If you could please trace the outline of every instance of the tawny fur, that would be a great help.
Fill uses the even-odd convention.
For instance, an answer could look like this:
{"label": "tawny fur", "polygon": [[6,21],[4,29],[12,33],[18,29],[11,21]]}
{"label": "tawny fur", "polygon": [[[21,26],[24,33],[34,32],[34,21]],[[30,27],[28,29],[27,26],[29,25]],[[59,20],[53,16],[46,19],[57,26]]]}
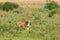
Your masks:
{"label": "tawny fur", "polygon": [[24,27],[22,28],[27,28],[28,31],[29,29],[30,23],[29,19],[28,21],[22,22],[17,22],[16,24],[19,28]]}

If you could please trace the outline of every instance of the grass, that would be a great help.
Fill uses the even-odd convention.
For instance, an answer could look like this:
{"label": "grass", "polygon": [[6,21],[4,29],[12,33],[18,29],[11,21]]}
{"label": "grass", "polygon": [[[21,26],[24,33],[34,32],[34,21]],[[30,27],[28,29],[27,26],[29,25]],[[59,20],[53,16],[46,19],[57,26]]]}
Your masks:
{"label": "grass", "polygon": [[[32,5],[33,6],[29,5],[30,6],[24,5],[25,6],[20,6],[24,8],[22,13],[13,13],[13,11],[8,11],[10,12],[1,11],[0,9],[0,40],[55,40],[56,36],[59,35],[60,35],[60,18],[59,19],[60,16],[60,15],[58,15],[59,17],[56,17],[56,15],[52,16],[54,17],[49,18],[48,16],[50,11],[48,11],[48,10],[44,8],[39,5],[34,5],[36,6]],[[29,31],[23,30],[20,32],[17,31],[17,26],[14,24],[19,21],[23,21],[27,20],[30,19],[31,21],[30,26],[31,26]]]}

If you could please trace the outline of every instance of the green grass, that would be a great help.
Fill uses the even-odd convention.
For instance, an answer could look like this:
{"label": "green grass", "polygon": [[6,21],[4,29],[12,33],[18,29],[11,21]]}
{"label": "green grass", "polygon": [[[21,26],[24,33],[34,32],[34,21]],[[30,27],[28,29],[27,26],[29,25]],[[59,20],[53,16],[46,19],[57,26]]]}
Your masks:
{"label": "green grass", "polygon": [[[29,5],[30,6],[25,5],[27,6],[20,6],[24,8],[22,13],[13,13],[13,11],[6,12],[4,11],[0,11],[0,40],[55,40],[56,35],[58,35],[59,34],[60,36],[60,18],[59,19],[60,16],[59,14],[59,17],[57,17],[54,15],[53,17],[49,18],[48,16],[50,11],[48,11],[48,10],[44,8],[39,5],[34,5],[36,6],[32,5],[33,6]],[[23,30],[20,31],[22,32],[18,32],[17,30],[17,26],[15,24],[16,22],[28,20],[29,18],[31,22],[30,25],[31,26],[29,31]]]}

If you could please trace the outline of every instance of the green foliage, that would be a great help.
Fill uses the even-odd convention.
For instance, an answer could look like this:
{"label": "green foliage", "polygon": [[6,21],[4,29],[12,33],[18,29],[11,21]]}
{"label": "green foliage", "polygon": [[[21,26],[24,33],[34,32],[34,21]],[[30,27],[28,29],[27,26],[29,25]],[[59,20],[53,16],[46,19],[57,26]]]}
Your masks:
{"label": "green foliage", "polygon": [[56,12],[54,9],[53,11],[51,11],[49,15],[48,16],[48,17],[52,17]]}
{"label": "green foliage", "polygon": [[59,6],[56,2],[52,1],[50,3],[46,3],[45,8],[49,9],[50,10],[54,9],[59,7]]}
{"label": "green foliage", "polygon": [[4,4],[0,3],[0,9],[2,9],[2,5]]}
{"label": "green foliage", "polygon": [[0,8],[5,11],[13,10],[14,9],[19,7],[20,6],[16,4],[11,2],[7,2],[2,5],[0,5]]}
{"label": "green foliage", "polygon": [[[1,17],[0,18],[0,40],[55,40],[56,36],[56,35],[60,34],[60,18],[59,20],[60,14],[58,18],[54,16],[53,18],[49,18],[48,16],[49,11],[51,14],[53,14],[57,11],[56,10],[54,10],[50,12],[51,11],[45,10],[45,9],[41,7],[43,9],[40,9],[40,6],[36,6],[38,7],[34,6],[33,4],[33,7],[37,7],[35,8],[32,8],[32,6],[31,5],[28,6],[24,6],[24,9],[23,13],[18,13],[20,14],[9,12],[0,11],[0,15],[4,15]],[[18,22],[21,22],[27,20],[30,19],[30,30],[27,30],[23,29],[25,30],[20,30],[20,33],[17,29],[16,23]],[[57,37],[58,40],[60,37],[60,35],[58,39]],[[57,10],[59,9],[60,11],[59,7]],[[39,7],[39,11],[38,9]],[[28,16],[29,14],[29,18]],[[32,12],[32,10],[33,10],[33,11]],[[27,14],[28,14],[28,15],[27,16]],[[7,17],[7,15],[8,15],[8,16]],[[21,29],[22,29],[22,28],[21,27]]]}

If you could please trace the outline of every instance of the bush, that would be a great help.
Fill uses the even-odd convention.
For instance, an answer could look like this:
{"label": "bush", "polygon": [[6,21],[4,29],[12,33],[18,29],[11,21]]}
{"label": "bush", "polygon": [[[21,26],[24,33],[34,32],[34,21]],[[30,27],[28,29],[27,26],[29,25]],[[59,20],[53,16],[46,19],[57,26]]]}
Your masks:
{"label": "bush", "polygon": [[18,5],[14,3],[8,2],[7,2],[2,5],[2,9],[5,11],[14,10],[12,9],[18,8]]}
{"label": "bush", "polygon": [[2,9],[2,5],[4,4],[0,3],[0,9]]}
{"label": "bush", "polygon": [[52,10],[54,11],[51,11],[49,15],[48,16],[48,17],[52,17],[56,12],[56,10]]}
{"label": "bush", "polygon": [[54,9],[59,7],[59,6],[56,2],[52,1],[51,2],[46,4],[45,7],[46,8],[50,10]]}

